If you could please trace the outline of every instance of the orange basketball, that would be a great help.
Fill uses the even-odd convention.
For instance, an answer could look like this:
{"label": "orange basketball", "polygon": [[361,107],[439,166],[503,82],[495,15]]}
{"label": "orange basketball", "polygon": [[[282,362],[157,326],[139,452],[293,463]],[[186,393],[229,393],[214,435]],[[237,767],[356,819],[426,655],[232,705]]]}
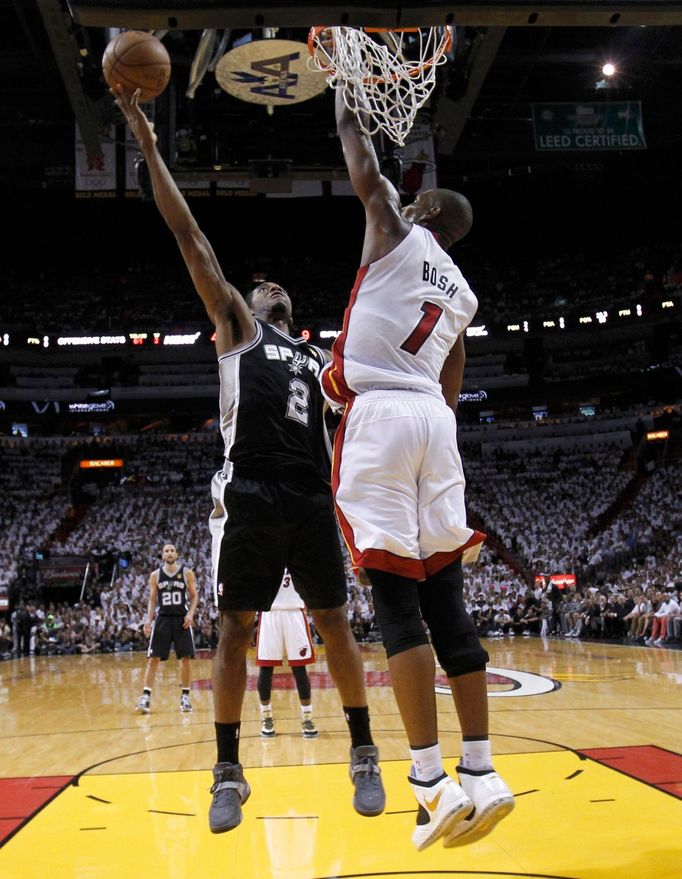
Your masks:
{"label": "orange basketball", "polygon": [[170,57],[165,47],[159,39],[150,33],[132,30],[123,32],[112,39],[106,47],[102,61],[103,76],[110,88],[119,83],[126,91],[132,92],[141,88],[140,101],[149,101],[161,94],[167,86],[171,71]]}

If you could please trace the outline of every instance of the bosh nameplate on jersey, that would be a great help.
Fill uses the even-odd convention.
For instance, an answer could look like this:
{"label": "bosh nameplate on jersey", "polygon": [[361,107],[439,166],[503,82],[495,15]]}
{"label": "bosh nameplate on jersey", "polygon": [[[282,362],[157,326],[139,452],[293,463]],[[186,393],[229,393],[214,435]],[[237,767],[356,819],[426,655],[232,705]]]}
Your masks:
{"label": "bosh nameplate on jersey", "polygon": [[440,291],[445,292],[446,296],[451,299],[459,288],[458,285],[454,284],[445,274],[438,275],[436,266],[431,266],[428,261],[423,261],[423,271],[422,280],[429,283]]}

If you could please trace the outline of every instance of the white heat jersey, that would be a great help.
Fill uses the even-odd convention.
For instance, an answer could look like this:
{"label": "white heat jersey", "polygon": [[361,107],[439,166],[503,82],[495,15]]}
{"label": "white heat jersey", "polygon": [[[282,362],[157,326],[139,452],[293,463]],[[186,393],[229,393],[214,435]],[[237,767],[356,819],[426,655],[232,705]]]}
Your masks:
{"label": "white heat jersey", "polygon": [[271,606],[270,610],[292,610],[303,609],[305,605],[302,599],[293,586],[292,578],[288,571],[285,571],[282,581],[277,594]]}
{"label": "white heat jersey", "polygon": [[445,360],[459,335],[466,329],[477,309],[477,300],[460,271],[429,230],[414,224],[405,239],[387,255],[359,270],[344,319],[343,331],[333,345],[333,360],[323,371],[322,384],[325,394],[333,404],[342,404],[358,394],[373,390],[414,390],[443,397],[439,380]]}

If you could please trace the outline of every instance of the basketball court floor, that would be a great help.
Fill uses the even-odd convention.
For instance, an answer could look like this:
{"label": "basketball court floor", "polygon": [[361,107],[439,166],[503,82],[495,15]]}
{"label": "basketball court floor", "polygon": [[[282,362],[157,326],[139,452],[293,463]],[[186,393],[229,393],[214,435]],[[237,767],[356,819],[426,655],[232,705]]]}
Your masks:
{"label": "basketball court floor", "polygon": [[[0,664],[0,876],[4,879],[128,879],[132,877],[224,879],[321,879],[361,877],[555,877],[565,879],[678,879],[682,874],[682,651],[521,638],[488,642],[491,727],[496,766],[516,794],[516,809],[490,836],[468,847],[445,850],[439,843],[418,854],[409,841],[417,810],[407,781],[406,745],[380,647],[363,647],[374,736],[381,753],[388,808],[379,818],[362,818],[353,812],[347,766],[349,739],[321,650],[311,674],[318,739],[303,740],[294,680],[286,669],[274,677],[273,705],[278,735],[272,740],[261,740],[255,670],[251,655],[240,752],[252,790],[241,827],[225,835],[211,835],[207,825],[212,766],[215,760],[209,656],[193,662],[192,715],[179,713],[178,663],[171,659],[158,674],[150,716],[133,713],[142,685],[145,654],[14,659]],[[442,742],[447,767],[452,770],[458,754],[458,724],[445,678],[440,678],[438,700]]]}

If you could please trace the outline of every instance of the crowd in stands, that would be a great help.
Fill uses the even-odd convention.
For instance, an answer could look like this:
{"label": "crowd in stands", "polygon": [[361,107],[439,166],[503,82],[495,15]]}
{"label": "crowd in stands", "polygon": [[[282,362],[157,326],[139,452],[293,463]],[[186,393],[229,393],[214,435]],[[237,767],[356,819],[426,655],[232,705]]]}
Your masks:
{"label": "crowd in stands", "polygon": [[[621,305],[656,302],[682,293],[682,248],[678,241],[660,242],[609,254],[571,251],[521,262],[517,251],[507,257],[501,252],[492,264],[488,256],[467,245],[455,257],[479,299],[478,319],[490,325],[532,318],[540,311],[548,316],[566,314],[573,310],[592,311],[602,309],[605,304]],[[47,269],[22,266],[20,271],[10,271],[5,283],[6,295],[0,305],[0,319],[5,328],[19,327],[47,332],[104,332],[117,329],[141,330],[153,324],[159,328],[205,321],[203,311],[181,262],[173,254],[162,263],[137,261],[113,273],[102,266],[84,266],[79,278],[72,263]],[[271,277],[285,285],[293,297],[297,320],[305,322],[318,318],[340,320],[357,270],[357,259],[337,252],[331,262],[325,254],[266,257],[241,252],[238,266],[224,265],[225,274],[245,292],[259,276]]]}
{"label": "crowd in stands", "polygon": [[[201,598],[195,621],[195,638],[199,648],[211,649],[217,642],[217,616],[212,600],[208,527],[210,477],[221,464],[221,439],[215,431],[176,436],[148,434],[102,438],[0,439],[0,459],[8,478],[1,519],[2,587],[12,588],[12,616],[2,622],[0,655],[26,652],[63,654],[139,650],[147,647],[142,628],[147,606],[149,574],[159,565],[163,543],[175,542],[183,562],[195,571]],[[483,454],[484,444],[467,446],[464,453],[469,508],[490,536],[477,564],[465,567],[465,601],[481,635],[493,637],[532,634],[551,636],[629,638],[648,646],[681,643],[680,590],[682,583],[682,460],[659,460],[648,470],[631,469],[632,456],[609,444],[608,432],[599,448],[543,448],[519,451],[499,449]],[[71,601],[31,580],[37,550],[91,562],[82,587]],[[380,640],[374,620],[371,591],[363,577],[354,572],[347,557],[348,616],[358,640]],[[124,469],[81,486],[89,500],[75,516],[66,487],[81,479],[77,461],[93,454],[123,457]],[[578,591],[535,585],[537,572],[577,573]],[[623,499],[634,484],[637,490],[627,504]]]}
{"label": "crowd in stands", "polygon": [[479,315],[492,323],[505,323],[509,320],[530,319],[540,311],[548,316],[565,314],[575,308],[588,313],[603,309],[605,305],[655,302],[682,291],[682,248],[678,242],[668,243],[659,242],[625,251],[609,251],[609,255],[577,250],[529,260],[526,264],[520,264],[518,254],[514,254],[507,260],[502,257],[492,262],[476,252],[470,252],[465,248],[457,258],[461,268],[479,298]]}

